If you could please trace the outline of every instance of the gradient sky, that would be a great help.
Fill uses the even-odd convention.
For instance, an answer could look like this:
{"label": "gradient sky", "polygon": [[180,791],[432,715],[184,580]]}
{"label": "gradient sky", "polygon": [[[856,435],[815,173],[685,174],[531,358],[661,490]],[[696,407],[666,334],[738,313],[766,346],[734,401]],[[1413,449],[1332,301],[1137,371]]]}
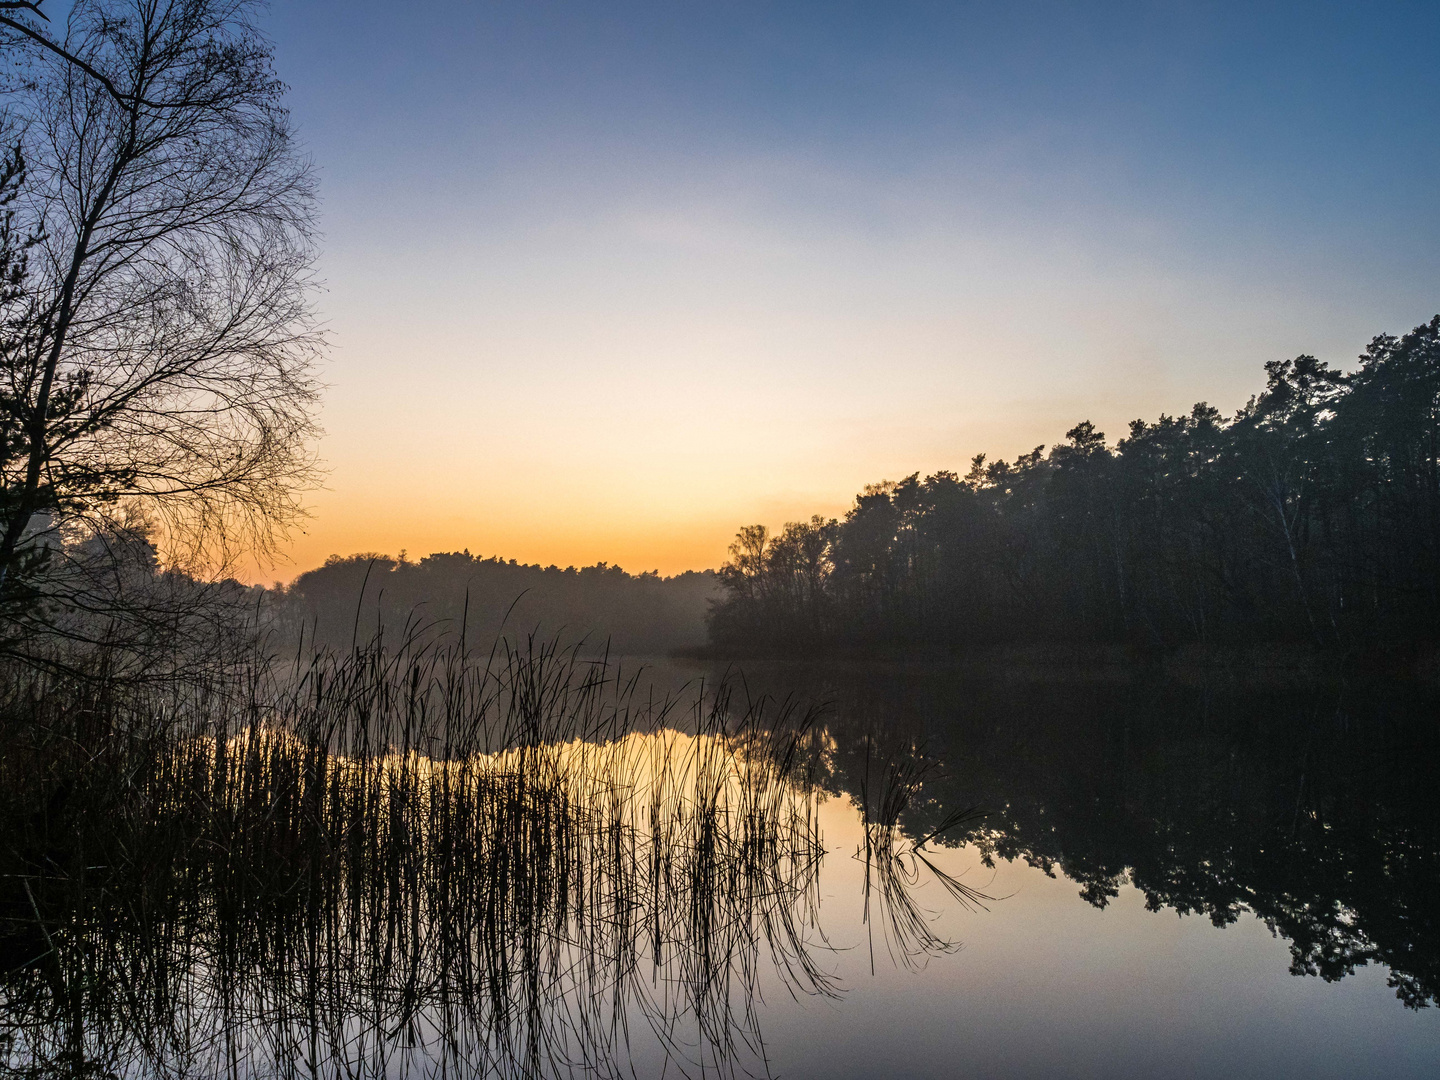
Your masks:
{"label": "gradient sky", "polygon": [[1440,4],[970,3],[388,3],[280,0],[266,18],[298,130],[318,166],[323,195],[322,316],[332,334],[320,451],[331,472],[306,531],[265,578],[288,578],[334,553],[469,550],[561,566],[607,560],[635,571],[715,567],[739,525],[842,513],[863,483],[1023,452],[1089,417],[1115,439],[1131,418],[1181,411],[1202,398],[1230,413],[1263,383],[1262,362],[1307,351],[1346,367],[1374,333],[1405,331],[1440,309]]}

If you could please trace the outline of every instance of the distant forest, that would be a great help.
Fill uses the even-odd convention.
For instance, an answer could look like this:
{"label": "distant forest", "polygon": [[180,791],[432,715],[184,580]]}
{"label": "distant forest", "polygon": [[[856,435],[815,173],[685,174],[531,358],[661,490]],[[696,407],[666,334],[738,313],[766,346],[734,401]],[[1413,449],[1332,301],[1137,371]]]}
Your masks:
{"label": "distant forest", "polygon": [[615,653],[658,656],[705,645],[707,604],[719,591],[714,571],[690,572],[666,578],[652,572],[635,575],[604,563],[581,568],[531,565],[471,555],[468,551],[431,554],[417,561],[372,554],[330,557],[323,566],[300,575],[289,588],[272,595],[286,639],[343,649],[372,640],[378,631],[393,641],[416,625],[447,633],[465,631],[467,640],[486,649],[503,630],[512,638],[533,632],[574,643],[582,640]]}
{"label": "distant forest", "polygon": [[867,486],[844,519],[790,523],[777,535],[758,525],[741,529],[719,574],[724,596],[711,608],[710,633],[716,651],[732,655],[943,654],[1001,642],[1092,642],[1163,648],[1189,643],[1291,642],[1367,649],[1440,638],[1440,320],[1439,316],[1402,337],[1377,336],[1349,374],[1306,356],[1268,363],[1264,390],[1231,418],[1202,402],[1185,415],[1135,422],[1114,446],[1087,420],[1046,453],[1043,445],[1011,462],[976,456],[965,476],[946,471]]}

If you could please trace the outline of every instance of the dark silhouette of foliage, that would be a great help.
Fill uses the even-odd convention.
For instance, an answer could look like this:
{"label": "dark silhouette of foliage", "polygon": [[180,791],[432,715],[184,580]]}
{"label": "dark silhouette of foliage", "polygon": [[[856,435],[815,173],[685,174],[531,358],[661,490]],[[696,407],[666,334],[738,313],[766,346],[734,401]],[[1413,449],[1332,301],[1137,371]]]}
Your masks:
{"label": "dark silhouette of foliage", "polygon": [[[952,671],[848,674],[792,667],[756,689],[828,699],[825,766],[811,769],[831,792],[849,795],[870,821],[896,829],[922,846],[973,843],[991,859],[1018,860],[1077,882],[1081,899],[1104,908],[1124,884],[1140,889],[1150,910],[1202,915],[1221,928],[1252,912],[1290,944],[1292,973],[1336,981],[1369,964],[1384,964],[1397,997],[1411,1009],[1440,1003],[1440,930],[1433,898],[1440,883],[1440,813],[1433,795],[1437,784],[1436,694],[1418,684],[1390,682],[1338,689],[1183,687],[1172,682],[957,679]],[[894,778],[910,785],[898,814],[887,805]]]}
{"label": "dark silhouette of foliage", "polygon": [[729,654],[948,653],[1003,642],[1090,642],[1160,650],[1191,642],[1221,645],[1284,642],[1345,649],[1405,646],[1440,639],[1440,321],[1439,316],[1402,337],[1377,336],[1349,375],[1308,356],[1266,364],[1266,388],[1231,418],[1202,402],[1184,416],[1135,421],[1113,446],[1086,420],[1046,453],[1043,446],[1010,462],[977,456],[965,477],[949,472],[868,486],[844,519],[790,524],[775,536],[759,525],[740,530],[719,580],[726,590],[709,617],[713,644]]}
{"label": "dark silhouette of foliage", "polygon": [[652,571],[635,575],[605,563],[581,568],[531,565],[496,557],[480,558],[467,551],[429,554],[418,561],[371,554],[331,557],[323,566],[300,575],[277,599],[287,640],[343,650],[380,632],[397,640],[410,627],[423,624],[448,634],[464,633],[468,642],[488,646],[502,630],[561,634],[573,641],[583,638],[598,648],[638,655],[663,655],[704,645],[706,604],[717,594],[716,576],[710,572],[687,572],[667,579]]}
{"label": "dark silhouette of foliage", "polygon": [[[375,641],[342,655],[320,654],[277,688],[272,664],[174,696],[95,679],[55,679],[26,670],[0,702],[0,731],[11,751],[0,763],[0,1074],[7,1076],[633,1076],[636,1049],[658,1059],[665,1076],[766,1075],[761,982],[771,976],[794,995],[835,996],[841,987],[820,962],[829,947],[816,925],[816,881],[826,854],[811,777],[814,711],[740,696],[729,685],[657,702],[619,669],[535,640],[478,659],[453,645],[392,650]],[[914,854],[881,835],[874,857],[884,918],[919,911],[902,864]],[[906,943],[912,960],[954,947],[928,931]]]}
{"label": "dark silhouette of foliage", "polygon": [[302,513],[297,493],[315,479],[312,360],[319,343],[310,312],[314,188],[308,164],[296,151],[268,43],[254,25],[251,0],[185,0],[159,5],[127,0],[85,0],[70,6],[62,29],[47,26],[39,4],[0,4],[0,49],[20,76],[0,125],[18,146],[0,173],[0,610],[7,623],[0,638],[47,633],[54,609],[122,611],[137,601],[100,595],[101,576],[67,559],[71,541],[137,528],[163,545],[169,564],[223,568],[239,546],[269,552]]}

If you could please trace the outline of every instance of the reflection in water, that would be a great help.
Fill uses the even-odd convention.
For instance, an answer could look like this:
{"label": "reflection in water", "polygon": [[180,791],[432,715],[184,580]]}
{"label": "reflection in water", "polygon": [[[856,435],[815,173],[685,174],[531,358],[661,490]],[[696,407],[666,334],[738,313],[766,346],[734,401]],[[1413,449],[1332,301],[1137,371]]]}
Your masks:
{"label": "reflection in water", "polygon": [[800,999],[840,996],[820,913],[825,846],[818,808],[837,795],[856,808],[870,954],[916,970],[957,945],[934,921],[939,905],[981,912],[1011,900],[954,874],[935,849],[960,844],[1074,879],[1084,900],[1102,908],[1128,882],[1155,908],[1204,913],[1219,927],[1252,910],[1290,943],[1295,972],[1337,979],[1365,963],[1385,963],[1401,1001],[1420,1007],[1440,992],[1440,951],[1433,904],[1437,875],[1436,744],[1428,701],[1395,695],[1215,694],[1169,687],[960,683],[945,675],[775,677],[777,697],[828,699],[825,713],[737,704],[723,688],[688,714],[637,706],[637,685],[555,655],[508,660],[491,671],[373,655],[310,671],[281,713],[207,731],[69,732],[80,762],[49,776],[10,753],[0,891],[0,1066],[22,1076],[514,1076],[768,1073],[760,1014],[777,986]]}
{"label": "reflection in water", "polygon": [[1126,883],[1139,888],[1149,909],[1204,914],[1219,928],[1252,911],[1290,945],[1293,973],[1337,980],[1368,964],[1383,964],[1398,998],[1412,1008],[1440,1001],[1440,809],[1440,735],[1434,691],[1405,686],[1256,691],[1126,682],[1122,684],[959,681],[944,672],[913,672],[857,677],[788,673],[777,685],[832,702],[825,726],[834,747],[820,780],[835,792],[862,792],[881,742],[890,763],[927,774],[898,822],[906,836],[923,839],[939,827],[938,844],[973,844],[989,859],[1019,860],[1079,883],[1081,898],[1103,909]]}
{"label": "reflection in water", "polygon": [[[863,864],[864,923],[870,930],[870,967],[874,971],[874,928],[879,925],[891,960],[908,968],[919,969],[932,956],[953,951],[959,944],[940,935],[935,928],[934,913],[921,904],[915,888],[927,874],[951,899],[966,909],[982,909],[996,898],[968,885],[936,865],[926,851],[926,846],[985,816],[974,806],[948,810],[938,823],[908,834],[900,823],[913,801],[923,795],[925,780],[935,767],[903,742],[903,733],[889,732],[865,737],[864,769],[858,779],[855,797],[863,818],[863,839],[858,856]],[[830,753],[821,764],[833,767],[834,755]]]}
{"label": "reflection in water", "polygon": [[[146,782],[151,815],[130,838],[148,852],[154,829],[171,858],[130,860],[118,873],[94,866],[82,880],[20,879],[35,906],[30,959],[3,988],[12,1066],[128,1074],[383,1076],[462,1067],[461,1075],[554,1075],[568,1070],[615,1072],[639,1023],[675,1062],[715,1070],[761,1054],[754,983],[767,963],[798,993],[833,993],[805,938],[821,852],[811,799],[779,780],[770,755],[742,757],[717,736],[633,735],[609,744],[539,747],[436,766],[419,756],[326,760],[287,735],[261,731],[223,747],[192,744]],[[223,802],[210,798],[218,774],[244,768],[246,784],[222,784]]]}
{"label": "reflection in water", "polygon": [[[647,1054],[679,1075],[764,1070],[760,980],[777,981],[793,995],[836,996],[838,989],[816,958],[826,948],[816,933],[817,877],[824,853],[815,810],[822,793],[808,773],[822,758],[809,714],[755,707],[734,710],[724,689],[687,717],[631,707],[634,687],[553,654],[510,665],[477,680],[465,669],[387,668],[383,656],[310,673],[280,722],[225,733],[89,739],[97,754],[45,800],[20,801],[7,858],[0,997],[3,1066],[14,1075],[175,1076],[616,1075]],[[876,851],[886,910],[906,910],[905,886],[886,867],[909,855]],[[447,742],[448,756],[421,753]]]}

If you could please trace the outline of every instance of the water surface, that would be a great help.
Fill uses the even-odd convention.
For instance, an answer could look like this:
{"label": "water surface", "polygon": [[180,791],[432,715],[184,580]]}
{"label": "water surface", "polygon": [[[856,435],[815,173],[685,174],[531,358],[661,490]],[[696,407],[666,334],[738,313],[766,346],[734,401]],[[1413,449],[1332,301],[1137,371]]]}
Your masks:
{"label": "water surface", "polygon": [[[975,681],[939,669],[880,671],[752,670],[708,716],[672,713],[662,729],[603,730],[437,762],[413,749],[362,756],[330,755],[280,732],[173,747],[169,764],[136,782],[149,798],[125,842],[154,853],[141,869],[117,870],[119,857],[50,849],[10,854],[1,959],[7,1068],[37,1075],[773,1075],[802,1077],[1431,1076],[1440,1064],[1439,821],[1434,697],[1415,687],[1249,689],[1181,686],[1139,678]],[[660,668],[654,679],[668,687],[698,672]]]}

